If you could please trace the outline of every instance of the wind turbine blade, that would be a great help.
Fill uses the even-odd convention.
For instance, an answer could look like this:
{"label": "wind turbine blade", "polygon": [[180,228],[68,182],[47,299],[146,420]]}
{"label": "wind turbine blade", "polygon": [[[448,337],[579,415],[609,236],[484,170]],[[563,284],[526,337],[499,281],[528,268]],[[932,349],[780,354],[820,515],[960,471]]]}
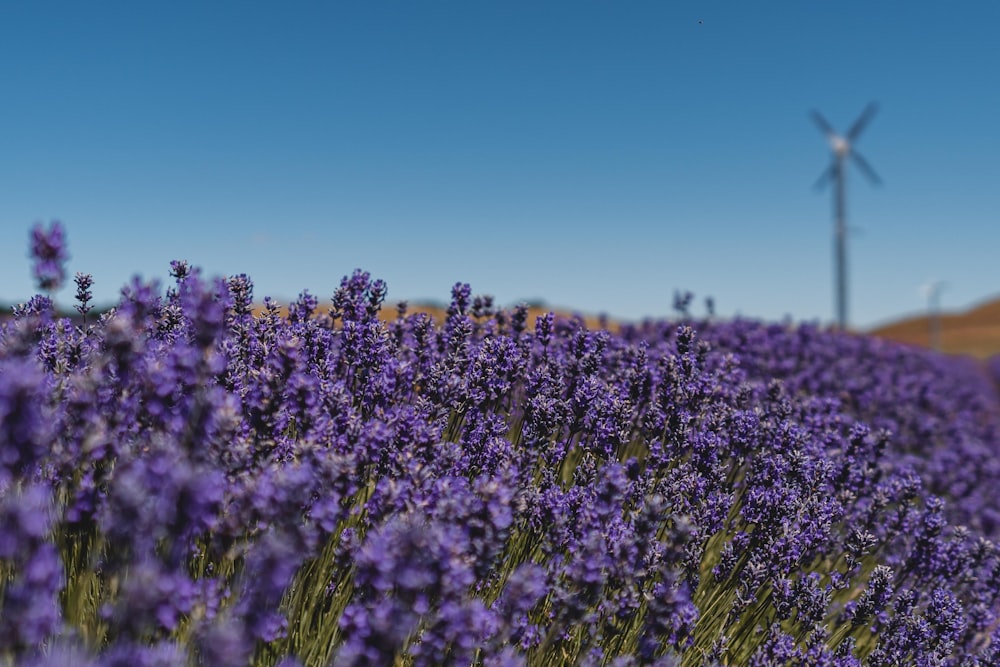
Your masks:
{"label": "wind turbine blade", "polygon": [[855,151],[851,151],[850,157],[872,183],[876,185],[881,185],[882,181],[864,157]]}
{"label": "wind turbine blade", "polygon": [[834,179],[836,170],[836,163],[832,163],[821,175],[815,183],[813,187],[818,190],[823,188],[826,184]]}
{"label": "wind turbine blade", "polygon": [[848,142],[853,143],[878,110],[877,104],[873,102],[867,106],[859,117],[847,132],[845,137]]}
{"label": "wind turbine blade", "polygon": [[812,119],[822,133],[831,139],[837,136],[832,127],[818,111],[813,110],[810,113]]}

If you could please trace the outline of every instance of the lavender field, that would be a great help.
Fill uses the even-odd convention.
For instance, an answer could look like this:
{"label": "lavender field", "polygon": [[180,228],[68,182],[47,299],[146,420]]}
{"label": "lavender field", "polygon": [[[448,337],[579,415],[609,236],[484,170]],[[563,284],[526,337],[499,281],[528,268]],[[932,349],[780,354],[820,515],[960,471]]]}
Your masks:
{"label": "lavender field", "polygon": [[[443,324],[400,306],[388,323],[379,318],[388,287],[360,270],[345,278],[325,303],[304,292],[283,318],[270,300],[256,317],[250,277],[205,280],[198,270],[178,260],[167,288],[137,280],[123,288],[118,306],[97,318],[89,313],[91,278],[76,274],[78,319],[58,317],[50,297],[37,295],[0,328],[0,665],[365,665],[862,666],[998,665],[1000,594],[1000,402],[987,372],[970,361],[806,325],[698,319],[681,299],[676,319],[590,331],[578,320],[543,316],[530,323],[525,307],[503,310],[457,283]],[[65,244],[60,227],[34,230],[35,276],[43,292],[64,282]]]}

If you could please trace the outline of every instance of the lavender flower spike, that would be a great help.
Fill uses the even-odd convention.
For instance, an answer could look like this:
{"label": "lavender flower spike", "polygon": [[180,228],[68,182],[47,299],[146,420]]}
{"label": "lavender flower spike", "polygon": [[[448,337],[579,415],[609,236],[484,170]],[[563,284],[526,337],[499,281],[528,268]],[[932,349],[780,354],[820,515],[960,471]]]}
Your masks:
{"label": "lavender flower spike", "polygon": [[37,223],[33,228],[31,234],[31,257],[34,261],[33,272],[39,288],[45,291],[53,292],[59,289],[65,279],[65,271],[64,264],[67,258],[64,228],[59,221],[53,221],[46,232],[41,223]]}

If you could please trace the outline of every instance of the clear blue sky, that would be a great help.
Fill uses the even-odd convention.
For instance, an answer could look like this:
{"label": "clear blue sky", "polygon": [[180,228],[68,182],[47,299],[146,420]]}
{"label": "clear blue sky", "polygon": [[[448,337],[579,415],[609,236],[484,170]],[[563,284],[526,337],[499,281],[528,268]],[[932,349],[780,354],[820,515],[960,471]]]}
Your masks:
{"label": "clear blue sky", "polygon": [[[961,309],[1000,293],[1000,38],[1000,2],[769,0],[765,2],[372,0],[364,2],[25,2],[0,5],[0,301],[22,301],[34,292],[26,251],[31,223],[59,219],[67,226],[72,271],[93,272],[97,299],[107,303],[133,274],[165,279],[170,259],[188,259],[210,275],[251,274],[258,294],[290,299],[304,288],[323,299],[357,266],[389,282],[389,300],[447,300],[451,284],[460,280],[506,304],[526,299],[624,318],[669,315],[675,288],[714,298],[719,314],[829,321],[833,318],[831,193],[812,189],[830,159],[827,145],[807,115],[815,107],[843,131],[872,99],[881,107],[856,146],[886,182],[873,189],[855,169],[849,173],[851,300],[851,322],[861,328],[925,307],[917,288],[931,280],[947,280],[943,307]],[[71,287],[58,295],[68,305]]]}

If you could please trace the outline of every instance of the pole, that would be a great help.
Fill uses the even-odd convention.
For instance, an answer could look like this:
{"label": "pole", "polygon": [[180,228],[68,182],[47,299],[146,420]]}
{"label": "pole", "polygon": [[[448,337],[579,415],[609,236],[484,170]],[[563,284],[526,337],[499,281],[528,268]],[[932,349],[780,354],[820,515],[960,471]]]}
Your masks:
{"label": "pole", "polygon": [[936,289],[932,293],[930,306],[931,314],[930,322],[931,328],[930,340],[932,349],[939,352],[941,348],[941,324],[938,309],[938,294]]}
{"label": "pole", "polygon": [[929,341],[931,349],[937,351],[941,351],[942,323],[940,309],[940,292],[946,283],[939,281],[930,284],[927,291],[928,305],[929,333]]}
{"label": "pole", "polygon": [[836,159],[835,188],[835,260],[836,282],[836,305],[838,326],[841,331],[846,331],[847,325],[846,233],[845,192],[845,183],[844,154],[838,150]]}

